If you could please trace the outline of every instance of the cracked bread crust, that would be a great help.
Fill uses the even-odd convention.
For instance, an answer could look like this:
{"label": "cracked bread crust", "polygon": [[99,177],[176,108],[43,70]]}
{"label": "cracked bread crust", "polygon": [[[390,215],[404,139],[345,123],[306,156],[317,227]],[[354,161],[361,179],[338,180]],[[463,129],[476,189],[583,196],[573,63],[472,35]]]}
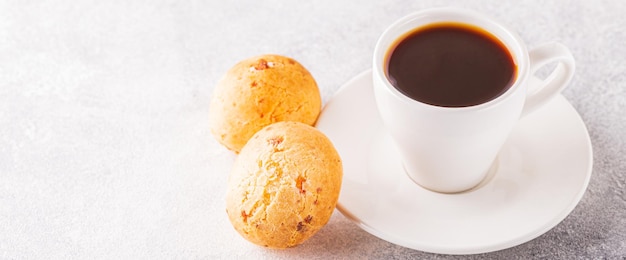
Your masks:
{"label": "cracked bread crust", "polygon": [[229,187],[226,197],[226,210],[232,225],[244,238],[258,245],[274,248],[283,248],[292,247],[302,243],[313,235],[327,223],[337,203],[342,180],[342,162],[336,150],[328,138],[317,129],[299,122],[281,122],[267,126],[254,135],[241,151],[235,162],[228,183]]}
{"label": "cracked bread crust", "polygon": [[264,127],[273,123],[283,121],[297,121],[310,125],[314,124],[321,110],[321,96],[317,85],[310,72],[294,59],[278,55],[261,55],[244,60],[232,67],[218,83],[214,91],[209,110],[210,129],[215,138],[229,149],[238,153],[252,135]]}

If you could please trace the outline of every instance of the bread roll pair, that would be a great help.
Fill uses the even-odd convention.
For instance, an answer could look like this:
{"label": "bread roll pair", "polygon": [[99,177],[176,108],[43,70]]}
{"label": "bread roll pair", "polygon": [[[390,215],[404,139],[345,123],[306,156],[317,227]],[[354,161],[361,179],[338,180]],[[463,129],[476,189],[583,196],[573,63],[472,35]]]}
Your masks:
{"label": "bread roll pair", "polygon": [[226,208],[229,219],[233,226],[244,238],[258,245],[274,248],[284,248],[296,246],[311,237],[328,222],[337,203],[342,179],[342,165],[340,157],[329,139],[313,126],[321,110],[321,98],[315,80],[305,68],[293,59],[276,55],[265,55],[244,60],[233,67],[219,82],[215,90],[210,109],[211,131],[218,141],[238,154],[229,178],[226,199]]}

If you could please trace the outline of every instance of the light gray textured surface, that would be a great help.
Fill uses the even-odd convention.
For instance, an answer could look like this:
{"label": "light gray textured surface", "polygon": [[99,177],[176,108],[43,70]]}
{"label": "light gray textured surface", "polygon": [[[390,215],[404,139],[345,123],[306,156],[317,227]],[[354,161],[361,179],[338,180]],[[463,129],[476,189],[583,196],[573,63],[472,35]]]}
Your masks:
{"label": "light gray textured surface", "polygon": [[429,254],[393,245],[364,232],[336,211],[328,225],[303,245],[289,250],[270,250],[247,243],[231,227],[224,210],[225,184],[234,156],[218,144],[208,132],[207,111],[213,87],[226,70],[240,60],[257,54],[276,53],[294,57],[306,66],[316,78],[326,103],[344,82],[370,67],[371,54],[378,35],[393,21],[413,11],[432,6],[464,6],[494,16],[515,29],[530,46],[555,39],[570,47],[577,61],[577,74],[564,94],[587,124],[594,149],[593,175],[586,195],[567,219],[546,234],[517,247],[469,258],[529,259],[624,258],[626,254],[626,47],[626,2],[621,0],[589,1],[333,1],[0,1],[0,259],[67,258],[133,259],[190,258],[320,258],[441,259],[458,257]]}

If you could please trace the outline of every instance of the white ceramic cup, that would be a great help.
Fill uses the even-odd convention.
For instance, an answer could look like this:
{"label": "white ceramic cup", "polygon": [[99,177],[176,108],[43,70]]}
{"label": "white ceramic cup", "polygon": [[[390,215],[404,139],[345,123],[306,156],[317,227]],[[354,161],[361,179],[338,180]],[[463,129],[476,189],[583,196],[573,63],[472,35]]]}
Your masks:
{"label": "white ceramic cup", "polygon": [[[438,8],[425,10],[409,15],[392,24],[380,37],[375,48],[373,60],[373,81],[376,103],[385,127],[397,146],[406,172],[413,181],[426,188],[437,192],[450,193],[462,192],[474,187],[483,180],[507,137],[519,119],[542,105],[557,95],[573,77],[575,65],[570,51],[563,45],[555,43],[541,45],[529,51],[520,37],[500,23],[477,12],[455,8]],[[468,24],[477,26],[496,36],[507,48],[517,66],[517,73],[515,81],[505,93],[487,102],[477,105],[465,107],[443,107],[431,105],[414,100],[398,91],[390,82],[386,74],[386,59],[395,43],[404,35],[420,27],[441,22],[451,22]],[[542,67],[554,62],[558,65],[544,80],[533,75]]]}

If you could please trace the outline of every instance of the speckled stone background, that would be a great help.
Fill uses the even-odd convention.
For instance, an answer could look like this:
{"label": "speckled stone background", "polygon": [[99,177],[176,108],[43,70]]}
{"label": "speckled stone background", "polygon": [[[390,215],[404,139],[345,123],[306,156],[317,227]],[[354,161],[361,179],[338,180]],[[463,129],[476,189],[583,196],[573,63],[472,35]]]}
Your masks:
{"label": "speckled stone background", "polygon": [[396,246],[366,233],[336,211],[328,225],[303,245],[289,250],[267,250],[244,241],[231,227],[224,210],[225,183],[235,155],[220,146],[208,132],[207,110],[215,83],[237,61],[257,54],[276,53],[294,57],[306,66],[317,79],[326,103],[343,83],[370,67],[371,55],[377,38],[391,22],[413,11],[436,6],[463,6],[494,16],[518,32],[530,47],[554,39],[570,47],[577,61],[577,73],[564,95],[573,104],[588,127],[594,150],[593,176],[583,200],[562,223],[538,238],[516,247],[487,254],[465,256],[471,259],[625,259],[626,250],[626,1],[616,0],[595,1],[571,0],[545,1],[271,1],[65,1],[0,1],[0,259],[206,259],[221,258],[332,259],[442,259],[459,257],[431,254]]}

